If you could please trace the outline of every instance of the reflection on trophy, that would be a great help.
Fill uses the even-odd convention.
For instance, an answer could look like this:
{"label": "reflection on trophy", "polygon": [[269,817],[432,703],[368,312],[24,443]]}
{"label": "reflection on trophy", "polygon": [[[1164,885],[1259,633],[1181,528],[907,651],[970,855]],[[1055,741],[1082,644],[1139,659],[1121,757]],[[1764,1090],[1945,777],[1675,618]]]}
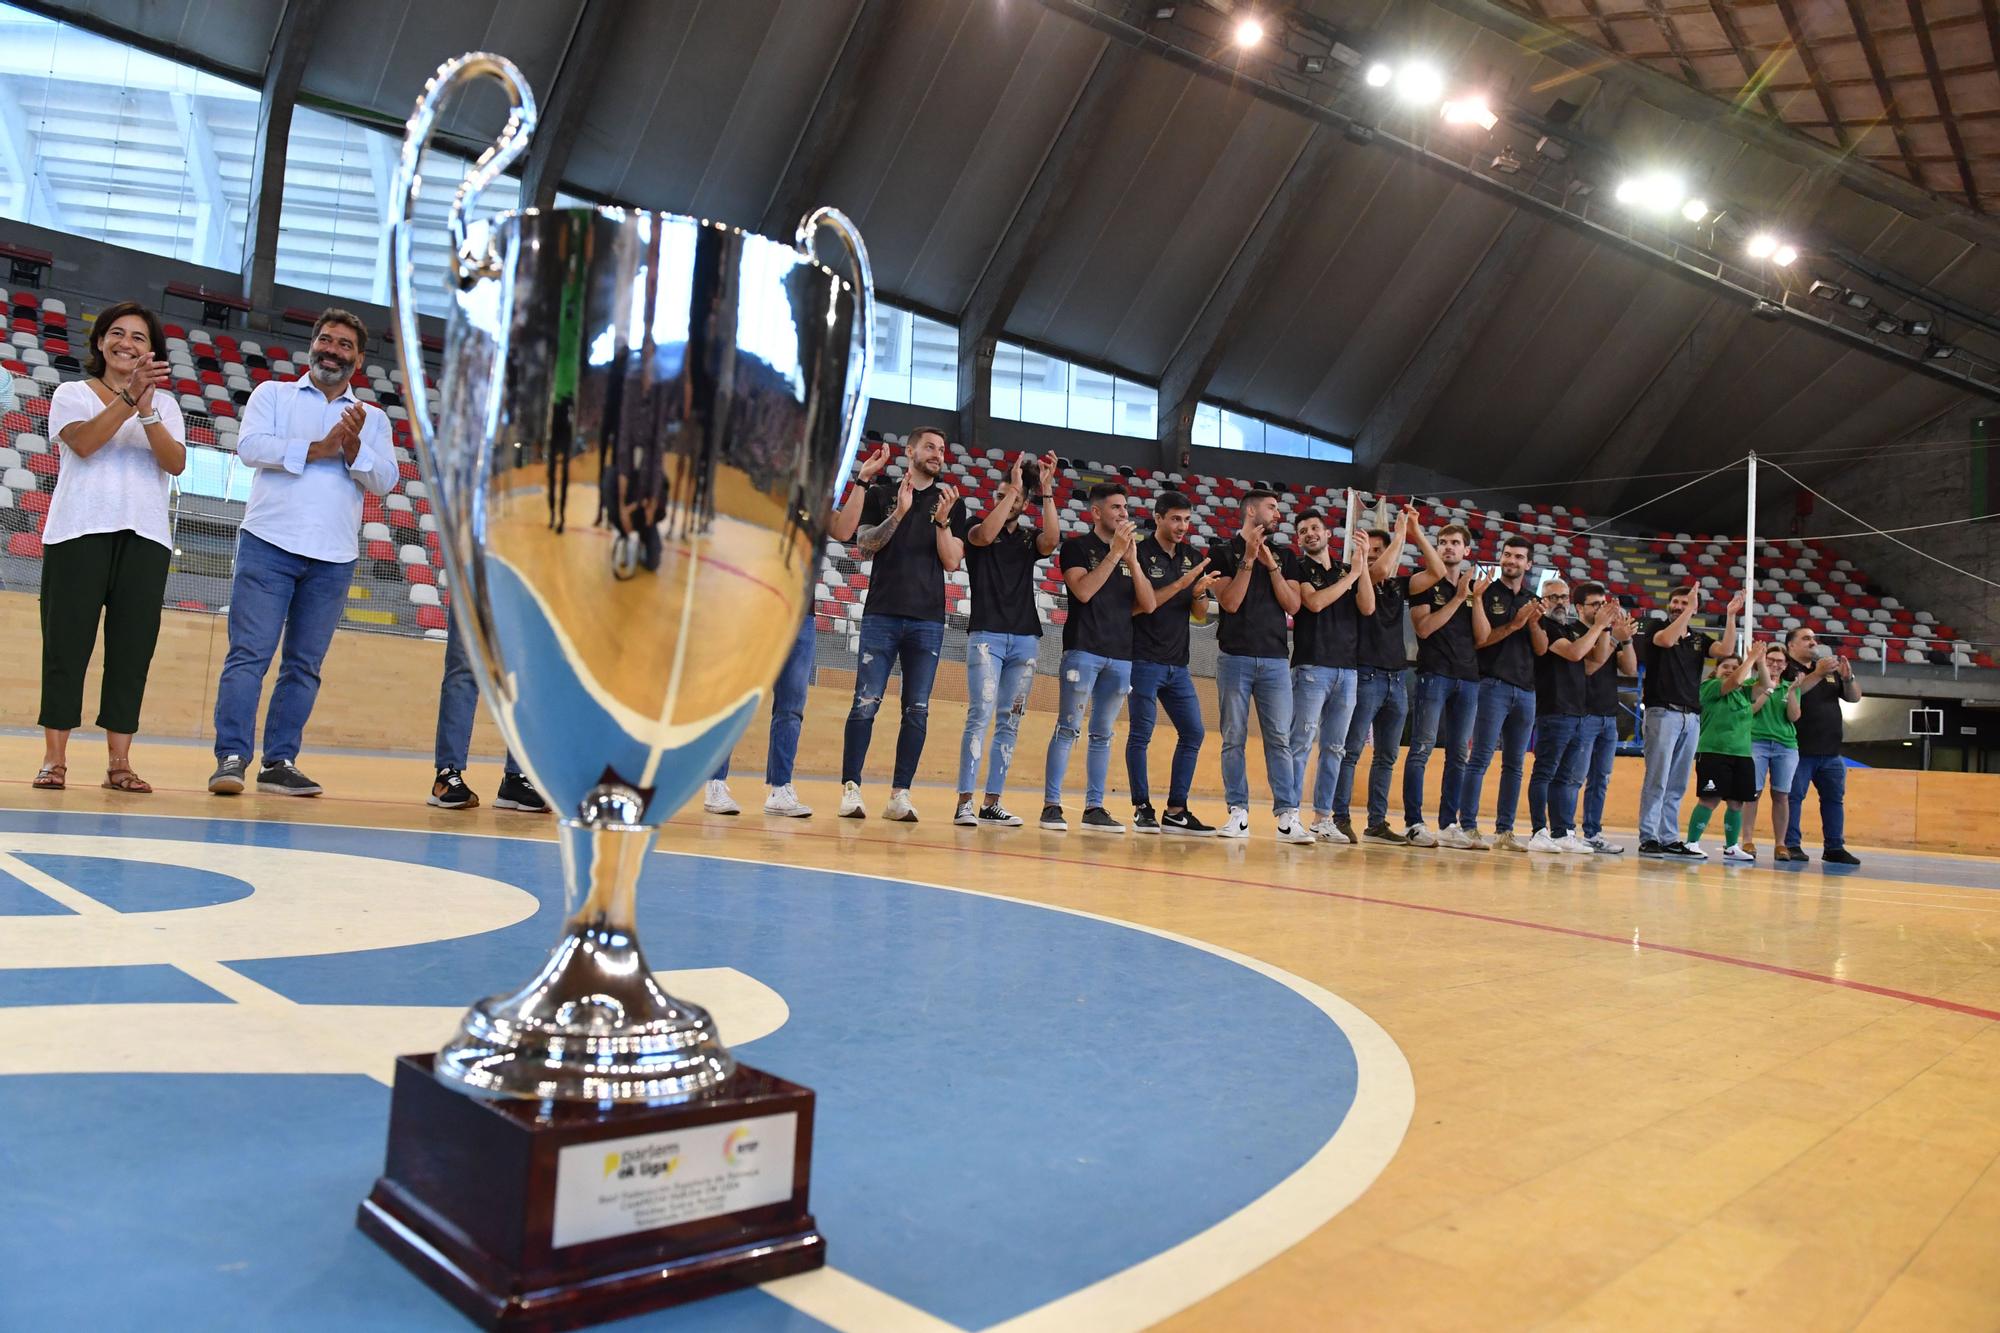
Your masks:
{"label": "reflection on trophy", "polygon": [[[456,622],[507,743],[559,813],[567,919],[554,953],[525,987],[477,1002],[442,1052],[398,1061],[386,1171],[360,1213],[362,1227],[466,1311],[495,1327],[572,1327],[821,1265],[825,1247],[806,1206],[814,1094],[733,1060],[708,1013],[661,990],[637,942],[636,881],[658,829],[727,755],[770,687],[804,616],[829,499],[851,463],[862,423],[873,300],[865,249],[848,220],[827,208],[806,217],[792,246],[713,221],[617,209],[526,210],[468,222],[473,197],[525,150],[536,120],[532,94],[511,62],[473,53],[441,66],[412,113],[392,200],[397,345],[436,511]],[[447,95],[480,76],[506,87],[514,112],[450,207],[453,280],[437,428],[428,426],[409,248],[422,154]],[[844,248],[839,269],[819,261],[813,243],[827,233]]]}

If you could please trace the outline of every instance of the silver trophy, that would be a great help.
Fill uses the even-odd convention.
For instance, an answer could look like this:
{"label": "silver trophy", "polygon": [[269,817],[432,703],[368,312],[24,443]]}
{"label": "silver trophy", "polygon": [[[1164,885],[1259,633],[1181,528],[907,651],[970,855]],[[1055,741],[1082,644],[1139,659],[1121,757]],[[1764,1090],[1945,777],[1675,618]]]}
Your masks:
{"label": "silver trophy", "polygon": [[[531,89],[509,60],[475,52],[447,62],[428,83],[411,116],[391,199],[397,345],[422,472],[435,505],[454,619],[508,746],[558,811],[568,916],[555,952],[526,987],[475,1003],[435,1062],[436,1075],[476,1094],[563,1101],[671,1103],[720,1089],[736,1067],[708,1013],[661,990],[636,939],[635,884],[659,826],[711,775],[758,709],[811,606],[810,590],[830,499],[850,468],[860,435],[872,349],[873,287],[865,247],[850,221],[830,208],[807,215],[790,245],[715,221],[617,208],[523,209],[468,223],[473,198],[526,149],[537,119]],[[412,219],[424,185],[419,166],[443,103],[460,86],[485,76],[503,85],[513,105],[506,127],[459,186],[449,208],[450,299],[438,424],[430,427],[411,266]],[[818,262],[813,244],[825,232],[845,246],[842,269]]]}

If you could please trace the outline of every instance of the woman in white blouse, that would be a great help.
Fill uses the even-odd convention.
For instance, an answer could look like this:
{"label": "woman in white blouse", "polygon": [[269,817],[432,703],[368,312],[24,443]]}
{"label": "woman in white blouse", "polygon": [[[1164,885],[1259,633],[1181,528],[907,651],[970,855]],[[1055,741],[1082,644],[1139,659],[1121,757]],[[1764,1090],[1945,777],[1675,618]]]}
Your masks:
{"label": "woman in white blouse", "polygon": [[61,384],[50,399],[49,436],[60,443],[60,469],[43,534],[45,548],[41,593],[43,664],[40,722],[45,734],[45,760],[32,785],[58,791],[66,785],[68,733],[80,723],[85,676],[102,618],[106,653],[97,724],[106,731],[109,755],[105,788],[141,794],[153,790],[131,768],[130,752],[157,637],[172,548],[169,516],[170,485],[186,464],[184,421],[169,388],[162,329],[155,315],[135,302],[112,305],[99,315],[89,335],[88,379]]}

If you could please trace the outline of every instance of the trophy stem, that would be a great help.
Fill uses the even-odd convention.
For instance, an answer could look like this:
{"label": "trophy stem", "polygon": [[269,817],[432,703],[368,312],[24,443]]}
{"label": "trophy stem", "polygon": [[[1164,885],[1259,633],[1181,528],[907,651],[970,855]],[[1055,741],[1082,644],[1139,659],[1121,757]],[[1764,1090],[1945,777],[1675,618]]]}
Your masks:
{"label": "trophy stem", "polygon": [[559,824],[559,839],[565,878],[565,900],[570,912],[567,929],[589,928],[622,932],[636,940],[636,891],[639,874],[658,833],[655,827],[564,819]]}

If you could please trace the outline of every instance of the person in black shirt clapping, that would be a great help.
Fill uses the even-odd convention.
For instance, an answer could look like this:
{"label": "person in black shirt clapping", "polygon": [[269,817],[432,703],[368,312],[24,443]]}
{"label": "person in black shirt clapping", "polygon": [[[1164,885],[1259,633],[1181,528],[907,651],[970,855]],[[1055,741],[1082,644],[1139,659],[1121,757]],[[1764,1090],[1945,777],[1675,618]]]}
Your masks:
{"label": "person in black shirt clapping", "polygon": [[[1514,534],[1502,542],[1499,578],[1477,582],[1472,606],[1480,681],[1474,743],[1460,789],[1460,829],[1475,846],[1524,853],[1527,844],[1513,836],[1512,828],[1521,792],[1527,746],[1536,718],[1535,659],[1548,650],[1548,638],[1540,622],[1543,606],[1528,576],[1532,549],[1527,539]],[[1477,831],[1484,776],[1497,748],[1501,752],[1502,774],[1497,796],[1494,837],[1489,844]]]}
{"label": "person in black shirt clapping", "polygon": [[[1193,517],[1192,501],[1179,492],[1167,491],[1153,504],[1154,533],[1137,545],[1139,562],[1155,591],[1157,608],[1149,614],[1135,614],[1133,661],[1126,758],[1136,832],[1210,836],[1216,831],[1187,809],[1188,796],[1205,733],[1199,699],[1189,669],[1190,619],[1206,620],[1215,607],[1210,591],[1217,578],[1186,540]],[[1152,804],[1148,770],[1149,746],[1159,709],[1164,708],[1177,733],[1165,812],[1157,814]]]}
{"label": "person in black shirt clapping", "polygon": [[1315,819],[1309,830],[1322,841],[1347,844],[1354,838],[1333,824],[1334,800],[1356,694],[1360,622],[1374,613],[1375,601],[1365,535],[1351,533],[1344,560],[1334,558],[1330,529],[1323,515],[1316,510],[1300,515],[1296,525],[1301,551],[1295,563],[1294,588],[1302,602],[1293,619],[1292,689],[1294,718],[1290,739],[1295,787],[1302,805],[1306,795],[1305,773],[1316,741],[1321,755],[1312,794]]}

